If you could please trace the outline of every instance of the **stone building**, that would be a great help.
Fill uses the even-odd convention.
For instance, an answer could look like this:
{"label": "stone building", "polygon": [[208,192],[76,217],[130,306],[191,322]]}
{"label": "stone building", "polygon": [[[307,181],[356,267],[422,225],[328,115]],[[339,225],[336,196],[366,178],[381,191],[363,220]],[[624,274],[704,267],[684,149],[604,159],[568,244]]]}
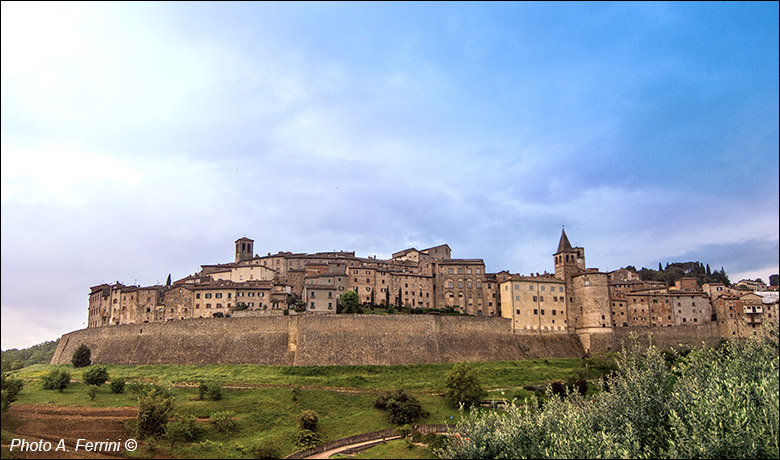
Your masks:
{"label": "stone building", "polygon": [[531,332],[568,333],[567,315],[566,284],[563,280],[550,276],[534,277],[516,276],[503,281],[499,286],[501,303],[512,322],[512,330],[516,332]]}

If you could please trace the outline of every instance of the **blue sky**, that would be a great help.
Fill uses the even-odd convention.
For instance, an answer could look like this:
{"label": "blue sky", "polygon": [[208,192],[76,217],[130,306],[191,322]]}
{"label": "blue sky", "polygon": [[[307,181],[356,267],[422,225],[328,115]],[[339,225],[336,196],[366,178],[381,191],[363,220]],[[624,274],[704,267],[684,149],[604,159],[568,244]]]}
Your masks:
{"label": "blue sky", "polygon": [[563,223],[573,244],[585,247],[588,265],[609,271],[626,265],[654,267],[660,262],[698,260],[725,269],[735,281],[779,272],[778,3],[211,3],[2,3],[2,348],[28,346],[85,326],[89,285],[117,281],[147,285],[196,272],[201,264],[231,261],[233,240],[244,235],[255,239],[255,252],[355,250],[358,255],[386,257],[401,249],[449,243],[454,257],[483,258],[489,271],[549,272]]}

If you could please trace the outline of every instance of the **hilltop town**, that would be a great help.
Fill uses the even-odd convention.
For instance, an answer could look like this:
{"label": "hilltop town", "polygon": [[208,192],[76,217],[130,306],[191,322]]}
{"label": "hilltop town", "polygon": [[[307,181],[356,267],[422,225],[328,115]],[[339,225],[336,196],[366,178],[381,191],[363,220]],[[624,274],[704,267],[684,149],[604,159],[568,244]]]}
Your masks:
{"label": "hilltop town", "polygon": [[554,272],[524,276],[506,272],[486,273],[484,259],[454,259],[447,244],[420,250],[411,248],[394,253],[391,259],[360,258],[353,252],[325,252],[312,254],[284,252],[262,256],[254,254],[254,240],[244,237],[235,240],[235,260],[231,263],[202,265],[199,272],[163,286],[127,286],[120,283],[92,286],[89,295],[89,328],[127,324],[163,322],[194,318],[270,316],[305,314],[337,314],[339,298],[345,291],[354,290],[363,305],[407,307],[421,311],[457,312],[465,315],[509,318],[514,333],[575,334],[581,336],[612,332],[614,328],[696,326],[715,323],[722,337],[738,337],[757,334],[762,323],[777,320],[778,294],[759,283],[743,280],[737,290],[720,283],[706,283],[700,286],[694,277],[683,277],[670,286],[663,282],[642,280],[634,270],[626,269],[605,272],[586,267],[584,248],[572,246],[563,230],[554,258]]}

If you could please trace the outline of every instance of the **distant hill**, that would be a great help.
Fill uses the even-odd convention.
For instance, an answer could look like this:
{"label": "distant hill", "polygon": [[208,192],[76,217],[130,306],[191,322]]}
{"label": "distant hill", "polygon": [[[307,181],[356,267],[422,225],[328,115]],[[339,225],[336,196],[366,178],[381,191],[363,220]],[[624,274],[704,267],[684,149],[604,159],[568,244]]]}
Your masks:
{"label": "distant hill", "polygon": [[2,372],[6,372],[29,366],[35,364],[48,364],[51,359],[58,344],[59,339],[52,341],[48,341],[23,349],[14,349],[6,350],[1,352]]}

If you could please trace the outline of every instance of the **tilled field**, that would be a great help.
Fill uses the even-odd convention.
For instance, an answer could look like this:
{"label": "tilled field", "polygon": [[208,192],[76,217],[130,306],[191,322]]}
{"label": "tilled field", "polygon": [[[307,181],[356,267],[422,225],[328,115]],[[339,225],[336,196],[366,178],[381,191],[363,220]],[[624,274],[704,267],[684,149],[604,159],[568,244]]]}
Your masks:
{"label": "tilled field", "polygon": [[[83,407],[70,407],[43,405],[15,405],[10,406],[3,418],[14,422],[17,426],[13,431],[19,438],[23,438],[28,442],[42,440],[51,442],[51,452],[23,452],[18,458],[119,458],[121,451],[101,452],[93,452],[85,451],[83,446],[76,452],[77,440],[81,438],[89,442],[119,442],[123,450],[126,440],[133,437],[126,429],[123,421],[137,417],[137,407],[113,407],[105,408]],[[54,451],[61,439],[64,440],[67,451]],[[10,445],[4,445],[4,454]]]}

